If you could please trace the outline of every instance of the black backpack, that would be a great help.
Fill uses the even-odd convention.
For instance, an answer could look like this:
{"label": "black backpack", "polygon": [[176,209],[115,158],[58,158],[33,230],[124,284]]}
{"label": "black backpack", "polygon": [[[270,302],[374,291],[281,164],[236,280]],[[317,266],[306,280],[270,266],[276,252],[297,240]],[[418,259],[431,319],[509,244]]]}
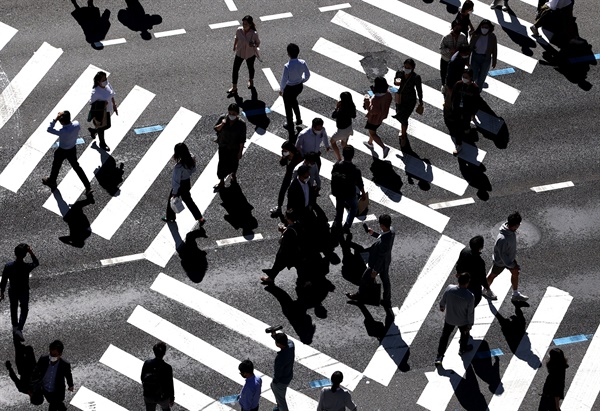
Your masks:
{"label": "black backpack", "polygon": [[160,365],[155,363],[142,375],[143,395],[150,398],[155,399],[162,399],[164,393],[163,386],[161,382]]}
{"label": "black backpack", "polygon": [[356,185],[353,176],[353,172],[354,168],[352,164],[347,164],[343,161],[340,161],[333,165],[331,183],[331,192],[334,197],[350,198],[356,195]]}

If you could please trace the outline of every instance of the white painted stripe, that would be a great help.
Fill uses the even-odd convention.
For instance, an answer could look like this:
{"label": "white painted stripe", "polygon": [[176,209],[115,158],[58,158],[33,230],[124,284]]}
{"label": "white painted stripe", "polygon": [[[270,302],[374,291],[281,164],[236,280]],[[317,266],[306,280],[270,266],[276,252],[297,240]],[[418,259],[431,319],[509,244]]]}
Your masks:
{"label": "white painted stripe", "polygon": [[63,50],[52,46],[48,43],[44,42],[13,79],[0,95],[0,128],[2,128],[19,108],[25,100],[39,83],[62,54]]}
{"label": "white painted stripe", "polygon": [[[174,378],[174,384],[175,400],[177,404],[191,411],[232,411],[232,408],[222,404],[218,401],[209,397],[177,379]],[[111,344],[103,354],[99,362],[120,373],[136,382],[141,384],[140,378],[143,361]]]}
{"label": "white painted stripe", "polygon": [[532,6],[536,7],[536,9],[538,5],[538,1],[536,0],[520,0],[520,1]]}
{"label": "white painted stripe", "polygon": [[263,239],[263,238],[262,234],[258,233],[257,234],[253,234],[231,238],[226,239],[218,240],[216,242],[218,246],[222,246],[243,243],[247,243],[253,241],[258,241]]}
{"label": "white painted stripe", "polygon": [[[353,16],[343,11],[338,11],[332,20],[333,23],[363,36],[385,46],[404,54],[406,54],[434,68],[439,70],[439,63],[440,57],[439,53],[433,51],[384,29],[359,18]],[[514,104],[520,93],[520,91],[493,78],[488,76],[486,80],[489,87],[482,90],[488,93],[508,102]]]}
{"label": "white painted stripe", "polygon": [[117,38],[119,39],[105,40],[93,43],[97,47],[101,47],[120,44],[126,43],[126,39],[122,38]]}
{"label": "white painted stripe", "polygon": [[236,11],[238,10],[233,0],[224,0],[227,7],[228,7],[229,11]]}
{"label": "white painted stripe", "polygon": [[288,18],[294,17],[293,16],[291,12],[287,12],[285,13],[276,14],[272,15],[262,16],[260,18],[261,21],[267,21],[279,19]]}
{"label": "white painted stripe", "polygon": [[161,133],[122,185],[118,196],[113,197],[91,225],[92,231],[105,239],[110,239],[133,210],[165,166],[172,156],[174,145],[185,140],[201,118],[200,115],[181,107],[167,126]]}
{"label": "white painted stripe", "polygon": [[[136,85],[119,106],[119,115],[111,115],[112,127],[105,132],[106,144],[114,150],[130,130],[135,122],[154,98],[154,94]],[[68,204],[75,203],[84,190],[83,184],[73,169],[71,169],[57,187],[61,195],[50,195],[43,207],[59,215],[65,215],[69,208]],[[78,159],[79,163],[90,182],[94,179],[96,173],[109,157],[103,150],[99,149],[95,141],[92,141]],[[81,128],[87,133],[85,125]],[[60,198],[60,202],[56,200]]]}
{"label": "white painted stripe", "polygon": [[6,45],[18,31],[18,30],[1,22],[0,23],[0,50],[2,50]]}
{"label": "white painted stripe", "polygon": [[324,12],[338,10],[348,8],[349,8],[352,6],[348,3],[343,3],[341,4],[329,6],[321,7],[319,9],[320,12]]}
{"label": "white painted stripe", "polygon": [[35,131],[16,154],[0,175],[0,185],[16,193],[55,141],[55,136],[47,133],[47,129],[51,120],[55,119],[58,111],[69,110],[73,119],[79,112],[89,102],[90,90],[90,81],[97,72],[103,70],[90,64],[55,107],[50,112]]}
{"label": "white painted stripe", "polygon": [[470,197],[468,198],[467,198],[456,200],[445,202],[430,204],[429,207],[433,209],[439,209],[458,206],[463,205],[471,204],[475,203],[474,199]]}
{"label": "white painted stripe", "polygon": [[240,26],[240,25],[239,21],[235,20],[234,21],[230,21],[219,23],[211,24],[208,26],[212,29],[216,29],[220,28],[236,26]]}
{"label": "white painted stripe", "polygon": [[438,295],[444,286],[453,268],[464,245],[442,234],[440,239],[399,310],[394,307],[394,323],[388,330],[386,335],[364,371],[365,376],[384,385],[388,386],[394,375],[435,302]]}
{"label": "white painted stripe", "polygon": [[172,30],[154,33],[155,38],[159,38],[171,36],[184,34],[186,33],[185,29],[174,29],[176,30]]}
{"label": "white painted stripe", "polygon": [[114,265],[117,264],[140,260],[145,259],[145,257],[143,253],[138,253],[140,254],[135,254],[126,256],[116,257],[108,259],[105,259],[100,261],[102,266]]}
{"label": "white painted stripe", "polygon": [[[402,151],[390,146],[390,151],[386,160],[390,161],[392,165],[413,175],[417,178],[424,180],[460,196],[464,194],[469,184],[464,180],[435,166],[426,163],[419,159],[404,153]],[[302,118],[312,118],[319,117],[323,119],[325,128],[330,130],[329,135],[333,135],[333,130],[336,130],[335,121],[328,118],[304,107],[300,105],[300,109]],[[354,130],[354,134],[350,137],[348,141],[357,150],[372,156],[371,151],[362,143],[368,141],[368,136]],[[280,96],[271,107],[272,111],[285,115],[283,100]],[[383,152],[377,145],[376,149],[382,159],[383,157]]]}
{"label": "white painted stripe", "polygon": [[71,400],[70,405],[84,411],[127,411],[127,409],[94,392],[83,386],[81,386]]}
{"label": "white painted stripe", "polygon": [[[411,117],[407,133],[416,138],[451,154],[455,148],[453,141],[449,135],[423,123]],[[333,99],[338,100],[341,92],[346,91],[351,93],[357,109],[359,112],[366,113],[362,106],[363,95],[320,75],[312,70],[310,79],[304,84],[314,90],[328,96]],[[457,157],[476,165],[479,165],[485,156],[487,152],[471,145],[463,143],[463,148]],[[388,118],[384,120],[384,123],[398,130],[401,130],[401,125],[396,119],[392,118],[395,114],[395,110],[390,109]]]}
{"label": "white painted stripe", "polygon": [[568,391],[561,405],[561,411],[590,411],[594,408],[594,404],[600,392],[600,384],[597,382],[600,381],[600,325],[594,335],[571,383]]}
{"label": "white painted stripe", "polygon": [[[128,323],[163,341],[169,345],[238,384],[242,385],[243,381],[239,374],[238,367],[240,360],[235,358],[182,329],[165,320],[140,306],[137,306],[129,318]],[[303,394],[288,388],[286,398],[290,411],[303,411],[316,409],[317,402]],[[275,399],[270,387],[272,379],[263,373],[255,369],[255,373],[262,378],[262,389],[261,396],[274,404]],[[247,358],[246,354],[240,353],[241,358]]]}
{"label": "white painted stripe", "polygon": [[573,187],[574,185],[572,181],[566,181],[568,182],[564,182],[546,185],[542,186],[532,187],[531,190],[535,192],[542,192],[559,189],[570,187]]}
{"label": "white painted stripe", "polygon": [[[450,31],[448,22],[444,20],[397,0],[362,0],[366,3],[425,28],[443,36],[447,35]],[[502,45],[498,44],[498,60],[503,61],[510,65],[518,68],[531,74],[537,65],[538,60],[511,49]]]}
{"label": "white painted stripe", "polygon": [[[416,221],[441,233],[449,221],[448,217],[400,194],[379,186],[367,179],[363,178],[364,187],[365,191],[369,193],[369,198],[371,202],[375,202]],[[267,131],[264,135],[259,135],[255,133],[251,141],[268,150],[276,154],[280,155],[281,145],[285,140]],[[333,164],[334,163],[322,157],[321,164],[320,175],[325,178],[330,180]]]}
{"label": "white painted stripe", "polygon": [[280,84],[277,80],[275,76],[270,68],[264,68],[262,69],[270,85],[274,91],[279,91],[280,89]]}
{"label": "white painted stripe", "polygon": [[[151,289],[187,306],[205,317],[234,331],[274,351],[278,351],[271,336],[263,331],[271,326],[231,306],[171,277],[161,273],[152,284]],[[295,361],[317,373],[327,377],[337,370],[344,374],[343,386],[351,390],[355,389],[362,377],[361,373],[331,357],[290,336],[289,337],[295,343]]]}
{"label": "white painted stripe", "polygon": [[523,400],[536,373],[538,368],[542,366],[542,362],[556,332],[573,298],[569,293],[553,287],[548,287],[524,335],[508,365],[502,377],[502,381],[488,405],[488,411],[518,411]]}
{"label": "white painted stripe", "polygon": [[443,361],[443,366],[446,371],[442,375],[436,371],[425,373],[428,383],[418,399],[417,404],[431,411],[445,411],[458,385],[462,380],[481,343],[484,339],[495,317],[494,313],[499,310],[505,298],[500,297],[506,295],[511,286],[511,276],[509,271],[505,270],[494,282],[491,287],[494,293],[500,296],[497,301],[490,301],[493,307],[491,311],[488,301],[484,300],[475,308],[475,315],[474,324],[470,332],[472,339],[473,350],[462,356],[458,355],[460,333],[455,333],[454,337],[450,343]]}

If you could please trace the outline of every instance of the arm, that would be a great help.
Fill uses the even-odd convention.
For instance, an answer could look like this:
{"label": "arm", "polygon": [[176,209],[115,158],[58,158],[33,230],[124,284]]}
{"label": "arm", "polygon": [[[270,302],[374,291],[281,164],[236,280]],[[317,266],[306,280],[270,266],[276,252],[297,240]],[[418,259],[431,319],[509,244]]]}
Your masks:
{"label": "arm", "polygon": [[283,71],[282,76],[280,83],[280,92],[279,90],[280,97],[283,93],[288,80],[289,74],[289,69],[287,64],[286,64]]}
{"label": "arm", "polygon": [[178,191],[180,187],[180,184],[182,172],[183,167],[179,164],[177,165],[176,165],[173,171],[172,178],[172,197],[177,197],[178,195]]}
{"label": "arm", "polygon": [[221,131],[225,125],[226,123],[226,116],[221,116],[223,117],[220,117],[216,124],[215,123],[214,129],[217,133]]}
{"label": "arm", "polygon": [[559,0],[549,0],[547,4],[551,10],[556,10]]}
{"label": "arm", "polygon": [[[243,151],[246,139],[247,127],[245,122],[242,122],[243,126],[243,130],[240,130],[240,142],[239,146],[238,159],[242,159]],[[235,120],[238,121],[242,121],[240,120]]]}
{"label": "arm", "polygon": [[68,387],[68,390],[72,392],[74,389],[74,384],[70,364],[66,362],[62,362],[65,367],[65,371],[64,372]]}
{"label": "arm", "polygon": [[253,34],[253,41],[255,45],[255,47],[259,47],[260,45],[260,40],[257,32],[255,31]]}
{"label": "arm", "polygon": [[443,54],[450,53],[452,49],[449,43],[449,37],[451,37],[451,33],[447,35],[443,36],[439,47],[440,53]]}
{"label": "arm", "polygon": [[353,401],[350,393],[349,392],[345,392],[345,406],[351,411],[357,411],[357,406]]}
{"label": "arm", "polygon": [[1,302],[4,298],[5,289],[7,284],[8,278],[7,266],[5,265],[2,275],[2,278],[0,282],[0,300]]}
{"label": "arm", "polygon": [[491,64],[492,62],[492,68],[495,68],[497,64],[497,40],[496,36],[492,33],[491,42],[491,55],[492,59]]}
{"label": "arm", "polygon": [[323,407],[324,395],[325,389],[322,389],[321,391],[319,400],[316,411],[325,411]]}
{"label": "arm", "polygon": [[28,253],[29,253],[32,259],[32,267],[35,268],[38,266],[39,266],[39,261],[33,252],[32,248],[30,246],[28,249]]}
{"label": "arm", "polygon": [[327,151],[331,150],[330,144],[329,142],[329,138],[326,132],[325,128],[323,128],[321,138],[323,143],[326,148]]}
{"label": "arm", "polygon": [[441,300],[440,301],[440,311],[445,311],[446,303],[447,288],[443,295]]}
{"label": "arm", "polygon": [[60,132],[54,128],[57,121],[57,119],[55,119],[50,122],[50,126],[48,127],[47,132],[55,135],[60,136]]}
{"label": "arm", "polygon": [[472,326],[474,323],[474,297],[470,299],[469,300],[467,306],[467,314],[468,322],[469,326]]}
{"label": "arm", "polygon": [[505,266],[510,269],[516,267],[516,262],[514,258],[514,255],[509,248],[508,243],[505,238],[501,238],[496,241],[495,250],[496,253],[496,249],[498,255]]}
{"label": "arm", "polygon": [[116,102],[114,98],[115,97],[111,97],[113,108],[114,111],[116,115],[119,115]]}
{"label": "arm", "polygon": [[311,74],[309,69],[305,61],[303,67],[304,78],[303,83],[308,81],[309,79]]}
{"label": "arm", "polygon": [[169,394],[170,402],[171,407],[174,403],[175,398],[174,387],[174,383],[172,367],[170,365],[167,369],[166,373],[167,381],[167,390]]}
{"label": "arm", "polygon": [[421,77],[418,75],[417,74],[415,81],[415,85],[419,101],[419,105],[423,106],[423,98],[422,81]]}
{"label": "arm", "polygon": [[237,49],[238,39],[238,33],[240,29],[241,28],[238,28],[234,36],[234,41],[233,50],[235,53]]}

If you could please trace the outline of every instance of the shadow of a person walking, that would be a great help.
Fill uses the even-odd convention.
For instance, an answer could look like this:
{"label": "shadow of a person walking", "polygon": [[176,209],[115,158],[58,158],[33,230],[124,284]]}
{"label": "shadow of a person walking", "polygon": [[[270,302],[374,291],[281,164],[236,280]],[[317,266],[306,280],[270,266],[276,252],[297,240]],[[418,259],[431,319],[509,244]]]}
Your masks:
{"label": "shadow of a person walking", "polygon": [[235,92],[234,98],[239,107],[242,109],[249,123],[253,124],[257,133],[261,135],[265,133],[270,123],[270,120],[267,115],[266,107],[266,103],[258,99],[258,94],[255,87],[251,87],[251,99],[245,100],[236,93]]}
{"label": "shadow of a person walking", "polygon": [[202,226],[196,230],[189,232],[186,236],[185,241],[181,243],[177,249],[178,254],[181,260],[181,265],[190,280],[194,283],[200,283],[203,279],[206,273],[208,266],[207,253],[199,248],[195,239],[202,237],[207,238],[206,232]]}
{"label": "shadow of a person walking", "polygon": [[523,361],[526,361],[531,368],[535,369],[540,368],[542,364],[540,359],[531,349],[531,343],[526,328],[526,322],[521,306],[530,306],[526,303],[519,303],[519,305],[515,304],[515,314],[508,318],[506,318],[497,311],[493,310],[492,311],[498,320],[503,334],[513,354]]}
{"label": "shadow of a person walking", "polygon": [[119,193],[119,185],[123,182],[124,168],[124,162],[117,166],[115,159],[109,154],[99,148],[94,141],[92,147],[101,153],[102,161],[102,166],[97,167],[94,171],[96,180],[101,187],[105,189],[108,194],[112,196],[117,196]]}
{"label": "shadow of a person walking", "polygon": [[105,39],[111,25],[109,19],[110,15],[110,11],[106,8],[101,16],[99,7],[95,7],[92,0],[87,0],[87,6],[81,7],[78,5],[77,0],[71,0],[72,4],[74,5],[75,9],[71,14],[73,17],[81,27],[84,33],[86,41],[95,49],[101,50],[103,47],[100,42]]}
{"label": "shadow of a person walking", "polygon": [[236,182],[232,182],[230,186],[219,190],[219,195],[222,201],[221,206],[225,209],[228,214],[224,216],[224,219],[232,225],[237,230],[241,228],[244,236],[253,234],[253,230],[258,227],[257,219],[252,215],[252,211],[254,208],[248,201],[241,189],[240,185]]}
{"label": "shadow of a person walking", "polygon": [[316,330],[316,326],[312,321],[312,317],[307,313],[307,309],[301,301],[297,300],[293,300],[287,292],[273,284],[266,287],[265,290],[272,294],[277,299],[281,306],[283,313],[290,323],[302,343],[310,345],[312,342],[314,334]]}
{"label": "shadow of a person walking", "polygon": [[146,14],[144,9],[139,0],[125,0],[127,8],[119,10],[117,17],[122,24],[133,31],[139,31],[142,39],[149,40],[152,38],[152,34],[149,32],[153,27],[162,23],[162,17],[159,15],[152,15]]}
{"label": "shadow of a person walking", "polygon": [[[59,240],[66,244],[79,248],[83,248],[87,238],[91,236],[91,231],[90,222],[86,215],[84,214],[83,209],[86,205],[94,204],[94,200],[92,196],[90,196],[84,200],[80,200],[69,206],[69,209],[62,219],[68,224],[69,230],[69,235],[59,237]],[[60,200],[64,202],[60,196]]]}
{"label": "shadow of a person walking", "polygon": [[[15,372],[10,361],[6,361],[5,365],[9,373],[10,378],[14,383],[19,392],[25,394],[29,394],[30,388],[31,377],[36,364],[36,359],[33,347],[30,345],[25,346],[14,333],[13,335],[13,341],[15,349],[15,363],[19,377]],[[30,397],[30,402],[35,405],[42,405],[44,398],[42,397],[34,395]]]}

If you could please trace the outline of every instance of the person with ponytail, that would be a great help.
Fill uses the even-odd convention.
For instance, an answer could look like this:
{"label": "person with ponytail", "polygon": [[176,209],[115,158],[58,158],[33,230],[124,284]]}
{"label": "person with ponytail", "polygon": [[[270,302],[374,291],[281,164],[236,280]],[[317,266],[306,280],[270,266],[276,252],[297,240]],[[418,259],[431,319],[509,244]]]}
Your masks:
{"label": "person with ponytail", "polygon": [[352,401],[351,394],[346,390],[340,387],[343,380],[343,375],[341,371],[337,371],[332,374],[331,378],[332,386],[323,388],[322,390],[317,408],[317,411],[346,411],[346,409],[353,411],[357,411],[357,405]]}
{"label": "person with ponytail", "polygon": [[546,365],[547,366],[548,374],[543,387],[542,396],[538,410],[541,411],[560,411],[560,400],[564,398],[566,370],[569,366],[563,351],[559,348],[554,348],[549,351],[549,359]]}

